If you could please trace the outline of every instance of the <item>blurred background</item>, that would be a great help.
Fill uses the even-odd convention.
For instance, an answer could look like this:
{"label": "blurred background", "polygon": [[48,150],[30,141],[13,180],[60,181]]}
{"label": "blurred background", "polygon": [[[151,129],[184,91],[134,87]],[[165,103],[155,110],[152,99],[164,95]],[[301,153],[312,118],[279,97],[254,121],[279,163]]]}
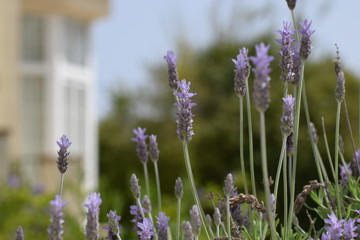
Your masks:
{"label": "blurred background", "polygon": [[[26,232],[37,239],[45,239],[48,221],[47,208],[48,202],[58,190],[59,176],[56,166],[57,148],[56,141],[65,133],[72,142],[69,168],[65,178],[64,198],[70,202],[66,222],[67,239],[81,238],[83,209],[81,205],[89,191],[99,191],[102,195],[101,221],[106,222],[106,213],[113,208],[123,217],[121,223],[126,239],[135,239],[130,226],[129,205],[134,204],[129,188],[129,178],[135,172],[143,185],[143,171],[135,151],[135,143],[131,142],[132,130],[139,126],[147,128],[147,133],[158,135],[160,154],[159,164],[164,210],[170,217],[175,218],[173,190],[176,177],[182,177],[187,188],[186,174],[182,156],[182,147],[176,136],[174,98],[167,84],[167,65],[163,58],[168,50],[173,50],[178,57],[179,76],[192,82],[192,91],[197,93],[194,124],[195,135],[189,147],[195,178],[201,197],[211,191],[221,194],[223,181],[227,173],[233,173],[239,192],[243,191],[238,150],[238,100],[233,91],[233,64],[230,58],[235,58],[240,47],[248,47],[254,56],[254,45],[262,41],[271,45],[270,52],[277,59],[272,63],[271,104],[266,114],[269,170],[274,177],[280,152],[281,136],[279,121],[282,111],[282,84],[280,80],[279,59],[275,30],[282,29],[282,21],[292,21],[285,1],[254,0],[250,1],[220,0],[178,1],[64,0],[60,2],[49,0],[0,0],[0,181],[0,238],[10,238],[20,223]],[[305,76],[311,116],[320,136],[319,147],[325,159],[320,117],[324,116],[330,148],[334,143],[335,109],[334,92],[336,81],[333,65],[336,42],[339,46],[342,65],[345,70],[348,108],[356,146],[359,142],[359,96],[360,58],[359,33],[354,27],[359,20],[360,2],[355,0],[342,1],[330,0],[307,1],[299,0],[295,10],[297,21],[308,19],[313,21],[313,51],[306,66]],[[309,181],[317,178],[305,121],[302,117],[297,192]],[[253,111],[253,118],[256,170],[260,173],[260,162],[257,112]],[[344,138],[346,159],[350,160],[353,154],[347,129],[344,123],[340,131]],[[193,199],[185,194],[184,217],[187,217]],[[153,169],[149,162],[152,196],[156,196]],[[31,214],[43,212],[42,220],[34,223]],[[259,173],[256,177],[258,189],[262,189],[262,178]]]}

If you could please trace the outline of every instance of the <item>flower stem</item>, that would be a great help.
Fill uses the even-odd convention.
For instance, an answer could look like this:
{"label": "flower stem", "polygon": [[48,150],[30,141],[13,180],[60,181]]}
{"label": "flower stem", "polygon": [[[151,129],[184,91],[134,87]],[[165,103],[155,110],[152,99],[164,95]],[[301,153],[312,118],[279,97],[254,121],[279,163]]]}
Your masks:
{"label": "flower stem", "polygon": [[64,175],[65,174],[61,173],[60,182],[60,197],[62,197],[63,185],[64,179]]}
{"label": "flower stem", "polygon": [[152,162],[154,163],[154,167],[156,180],[157,193],[158,203],[158,211],[161,212],[162,210],[161,196],[161,192],[160,181],[158,168],[157,161]]}
{"label": "flower stem", "polygon": [[187,173],[189,180],[194,200],[197,206],[200,211],[200,216],[207,238],[210,240],[210,237],[204,220],[205,216],[200,202],[199,199],[196,188],[191,166],[188,149],[187,142],[183,142],[183,149],[185,162]]}
{"label": "flower stem", "polygon": [[176,225],[177,223],[176,228],[176,239],[179,240],[180,240],[180,225],[181,217],[180,219],[181,213],[181,198],[178,198],[177,201],[177,220]]}
{"label": "flower stem", "polygon": [[264,112],[260,110],[260,121],[261,147],[261,153],[262,167],[263,179],[265,191],[265,200],[267,212],[271,233],[271,239],[274,240],[276,239],[276,234],[275,221],[274,217],[272,213],[270,199],[270,188],[268,174],[267,160],[266,145],[265,119]]}
{"label": "flower stem", "polygon": [[[278,164],[276,175],[275,181],[274,192],[275,199],[277,199],[278,187],[280,178],[281,170],[281,169],[283,165],[284,156],[286,149],[286,144],[287,136],[283,135],[283,138],[281,151],[279,159]],[[286,160],[286,157],[285,158]]]}
{"label": "flower stem", "polygon": [[[246,101],[247,109],[248,125],[249,149],[250,166],[251,182],[252,188],[252,192],[255,197],[257,196],[256,192],[255,175],[254,166],[253,147],[253,142],[252,123],[252,119],[251,112],[249,90],[248,86],[246,88]],[[248,85],[248,81],[247,84]]]}
{"label": "flower stem", "polygon": [[150,191],[149,182],[148,171],[147,166],[147,162],[145,162],[144,164],[143,162],[144,173],[145,179],[146,189],[146,193],[149,198],[150,199],[151,199],[150,196]]}
{"label": "flower stem", "polygon": [[324,139],[326,150],[328,157],[329,162],[332,174],[333,174],[333,178],[335,181],[335,170],[332,162],[332,158],[330,152],[328,143],[327,138],[326,130],[325,128],[324,117],[320,118],[322,119],[322,127],[323,131]]}
{"label": "flower stem", "polygon": [[227,220],[227,234],[229,239],[231,239],[231,232],[230,217],[230,209],[229,196],[226,196],[226,208],[227,214],[226,212]]}
{"label": "flower stem", "polygon": [[240,118],[240,158],[241,170],[244,187],[245,194],[248,194],[248,188],[247,184],[245,168],[244,157],[244,142],[243,131],[244,133],[243,125],[244,127],[243,120],[243,97],[239,97],[239,101],[240,111],[239,110]]}
{"label": "flower stem", "polygon": [[342,211],[340,203],[340,196],[339,191],[338,176],[339,168],[338,164],[339,152],[339,132],[340,118],[341,106],[341,102],[338,102],[337,105],[336,123],[335,136],[335,186],[337,201],[337,206],[340,219],[342,219]]}

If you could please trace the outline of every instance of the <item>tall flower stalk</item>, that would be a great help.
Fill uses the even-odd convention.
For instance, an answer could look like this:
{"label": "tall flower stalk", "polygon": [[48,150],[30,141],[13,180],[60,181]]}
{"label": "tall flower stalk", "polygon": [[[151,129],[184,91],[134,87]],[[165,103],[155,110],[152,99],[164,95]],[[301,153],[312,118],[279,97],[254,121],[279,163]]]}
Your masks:
{"label": "tall flower stalk", "polygon": [[[239,106],[240,128],[239,126],[240,132],[240,158],[241,170],[244,186],[245,194],[248,194],[248,188],[247,184],[245,167],[244,158],[244,139],[243,134],[244,130],[243,117],[243,98],[246,93],[247,83],[248,78],[250,73],[250,67],[248,57],[248,49],[242,48],[237,56],[237,59],[233,59],[235,66],[234,90],[236,94],[239,98]],[[252,176],[252,189],[256,188],[255,187],[255,181]],[[251,175],[255,175],[252,171]]]}
{"label": "tall flower stalk", "polygon": [[60,190],[59,194],[61,198],[62,195],[64,178],[64,175],[68,167],[68,157],[70,153],[67,149],[71,146],[71,142],[69,140],[66,136],[67,135],[63,135],[60,139],[60,141],[57,141],[57,145],[59,146],[58,157],[57,163],[58,169],[61,175],[60,184]]}
{"label": "tall flower stalk", "polygon": [[143,128],[139,127],[135,129],[134,128],[133,133],[136,135],[135,138],[131,138],[131,140],[137,143],[136,151],[139,159],[140,161],[143,165],[145,180],[146,189],[146,193],[149,197],[150,199],[150,190],[148,172],[147,164],[149,156],[147,149],[146,139],[148,138],[148,135],[145,135],[146,129],[147,128]]}
{"label": "tall flower stalk", "polygon": [[[185,81],[187,80],[182,80],[178,85],[179,91],[174,92],[174,95],[178,98],[178,102],[174,104],[179,108],[177,115],[177,132],[179,140],[183,143],[183,150],[186,169],[190,184],[193,197],[196,204],[201,212],[200,216],[203,225],[206,226],[204,219],[205,217],[204,213],[202,209],[201,205],[196,188],[191,166],[187,143],[191,140],[194,134],[192,125],[193,121],[194,114],[192,113],[192,109],[196,104],[192,102],[191,98],[197,94],[195,93],[190,93],[190,87],[191,83]],[[210,239],[209,233],[206,227],[204,227],[207,238]]]}
{"label": "tall flower stalk", "polygon": [[274,57],[268,55],[269,46],[265,46],[264,42],[259,44],[260,45],[256,45],[256,56],[250,57],[250,59],[254,64],[255,67],[252,70],[255,76],[254,79],[254,85],[253,100],[260,115],[260,134],[261,156],[263,179],[265,191],[265,201],[267,210],[271,233],[271,239],[276,239],[276,235],[275,220],[271,214],[270,191],[267,162],[266,143],[265,116],[265,112],[269,106],[270,98],[269,92],[270,84],[269,86],[270,79],[269,74],[271,70],[269,66]]}

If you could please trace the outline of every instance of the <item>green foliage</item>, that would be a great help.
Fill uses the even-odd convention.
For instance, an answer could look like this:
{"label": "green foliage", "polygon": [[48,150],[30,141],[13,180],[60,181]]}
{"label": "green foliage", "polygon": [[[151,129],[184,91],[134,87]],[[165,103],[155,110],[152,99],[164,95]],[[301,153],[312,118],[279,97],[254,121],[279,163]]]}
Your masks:
{"label": "green foliage", "polygon": [[[2,185],[0,188],[0,239],[15,239],[16,231],[19,225],[21,225],[24,231],[24,235],[25,239],[48,239],[47,229],[50,224],[50,217],[49,213],[50,209],[49,201],[53,199],[54,195],[44,194],[37,194],[32,192],[28,187],[10,188],[8,186]],[[79,221],[72,216],[65,209],[65,221],[64,226],[65,230],[64,235],[64,239],[83,239],[83,232]]]}

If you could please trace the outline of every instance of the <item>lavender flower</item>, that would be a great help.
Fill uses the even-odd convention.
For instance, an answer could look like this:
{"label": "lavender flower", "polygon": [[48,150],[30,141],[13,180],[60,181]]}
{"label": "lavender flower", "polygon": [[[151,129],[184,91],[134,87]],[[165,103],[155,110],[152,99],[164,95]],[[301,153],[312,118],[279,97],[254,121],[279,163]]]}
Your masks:
{"label": "lavender flower", "polygon": [[180,177],[179,176],[176,180],[175,185],[175,189],[174,187],[175,193],[175,195],[177,199],[178,199],[182,198],[183,194],[183,188],[182,181]]}
{"label": "lavender flower", "polygon": [[61,174],[64,174],[66,172],[68,165],[68,157],[70,153],[70,152],[67,151],[68,147],[70,147],[71,143],[67,137],[65,136],[67,135],[63,135],[60,139],[60,141],[57,141],[57,143],[60,148],[58,152],[58,162],[57,160],[58,170],[59,170]]}
{"label": "lavender flower", "polygon": [[234,90],[236,94],[238,97],[242,97],[245,95],[247,86],[247,80],[249,76],[250,72],[250,68],[248,56],[248,49],[244,48],[242,48],[237,56],[237,59],[232,59],[235,65],[235,71],[234,69],[235,74],[234,81]]}
{"label": "lavender flower", "polygon": [[[137,226],[137,223],[142,222],[143,222],[143,220],[140,209],[137,205],[131,205],[130,208],[130,214],[134,216],[134,218],[130,221],[136,224],[135,225],[134,230],[139,230]],[[143,208],[144,214],[148,212],[149,211],[145,208]]]}
{"label": "lavender flower", "polygon": [[296,0],[286,0],[288,7],[291,11],[295,8],[296,4]]}
{"label": "lavender flower", "polygon": [[151,136],[150,134],[149,141],[150,141],[149,146],[149,151],[150,159],[154,162],[158,161],[159,157],[159,152],[157,140],[157,136],[152,134]]}
{"label": "lavender flower", "polygon": [[117,215],[116,211],[111,211],[107,214],[108,220],[108,226],[104,227],[104,229],[106,229],[108,233],[108,235],[107,239],[112,240],[118,240],[118,236],[120,235],[119,223],[118,222],[120,221],[121,217]]}
{"label": "lavender flower", "polygon": [[212,216],[211,218],[210,214],[206,214],[205,218],[205,222],[208,227],[211,228],[212,226]]}
{"label": "lavender flower", "polygon": [[343,229],[344,230],[343,233],[344,239],[350,240],[354,240],[357,239],[358,235],[357,230],[358,232],[358,226],[355,226],[355,220],[353,219],[346,219],[348,220],[344,220]]}
{"label": "lavender flower", "polygon": [[140,191],[141,187],[139,185],[138,180],[135,174],[132,174],[130,181],[131,187],[132,188],[130,188],[132,192],[135,199],[139,199],[140,197]]}
{"label": "lavender flower", "polygon": [[302,67],[301,65],[300,50],[299,45],[296,41],[294,44],[293,51],[293,67],[292,72],[294,75],[292,84],[297,86],[300,80],[301,71]]}
{"label": "lavender flower", "polygon": [[233,177],[231,173],[229,173],[226,178],[225,183],[225,187],[223,189],[225,196],[229,197],[234,191],[234,184]]}
{"label": "lavender flower", "polygon": [[168,227],[168,222],[170,221],[170,217],[166,217],[165,213],[161,212],[159,212],[159,216],[155,218],[157,219],[158,236],[158,239],[161,240],[167,240],[168,238],[168,231],[167,233]]}
{"label": "lavender flower", "polygon": [[147,218],[146,218],[142,221],[144,222],[138,222],[137,225],[139,229],[137,232],[139,239],[140,240],[145,240],[152,239],[153,234],[154,236],[153,226],[152,222]]}
{"label": "lavender flower", "polygon": [[335,97],[337,102],[339,103],[343,101],[345,96],[345,81],[344,72],[340,72],[337,76],[337,83],[335,93]]}
{"label": "lavender flower", "polygon": [[51,223],[48,229],[47,230],[48,234],[48,238],[51,240],[59,240],[63,239],[62,237],[64,230],[63,225],[64,221],[63,219],[64,215],[62,212],[63,207],[67,204],[66,201],[62,201],[61,197],[58,195],[56,195],[55,200],[50,201],[50,205],[52,206],[51,213],[51,220],[50,218]]}
{"label": "lavender flower", "polygon": [[99,208],[102,202],[101,198],[100,197],[100,193],[92,192],[91,192],[88,197],[88,203],[84,204],[85,207],[88,208],[87,215],[87,221],[85,233],[85,238],[88,240],[98,240],[99,238],[99,230],[98,232],[99,224],[99,214],[100,208]]}
{"label": "lavender flower", "polygon": [[324,219],[325,223],[329,225],[325,227],[326,232],[323,233],[321,239],[323,240],[327,239],[331,240],[336,239],[340,239],[344,230],[343,230],[342,226],[344,222],[344,220],[338,220],[334,213],[332,213],[328,215],[328,219]]}
{"label": "lavender flower", "polygon": [[147,128],[143,128],[139,127],[137,129],[133,129],[133,133],[137,136],[135,138],[131,138],[131,140],[137,143],[136,151],[139,158],[140,162],[144,164],[147,163],[148,159],[147,145],[145,141],[147,139],[148,135],[145,135],[146,129]]}
{"label": "lavender flower", "polygon": [[312,49],[310,37],[315,31],[310,29],[310,28],[312,21],[305,20],[304,23],[301,23],[300,21],[301,30],[300,28],[299,33],[301,33],[302,37],[300,47],[300,55],[303,60],[306,60],[310,54]]}
{"label": "lavender flower", "polygon": [[198,205],[193,205],[192,209],[190,210],[191,224],[192,230],[195,237],[198,237],[200,235],[201,227],[202,223],[201,222],[199,210],[197,206]]}
{"label": "lavender flower", "polygon": [[22,227],[20,226],[19,226],[16,232],[16,240],[25,240]]}
{"label": "lavender flower", "polygon": [[253,100],[256,105],[257,110],[260,111],[265,112],[269,105],[270,100],[269,91],[270,86],[269,83],[271,79],[269,76],[271,69],[269,68],[270,62],[275,58],[267,55],[270,46],[265,46],[264,42],[259,44],[260,45],[256,45],[256,56],[249,57],[256,67],[251,70],[255,73]]}
{"label": "lavender flower", "polygon": [[184,240],[194,240],[194,236],[193,234],[192,227],[189,221],[187,221],[183,224]]}
{"label": "lavender flower", "polygon": [[191,97],[195,96],[197,94],[195,93],[190,93],[190,87],[191,83],[190,82],[186,82],[186,80],[182,80],[179,84],[178,82],[178,87],[180,88],[180,92],[174,92],[174,95],[178,97],[179,98],[179,102],[174,104],[176,105],[175,106],[179,107],[179,111],[177,114],[178,118],[176,122],[178,126],[177,130],[178,138],[183,142],[189,142],[194,134],[192,125],[194,116],[191,111],[192,107],[193,107],[197,104],[191,102]]}
{"label": "lavender flower", "polygon": [[294,110],[295,98],[292,97],[292,95],[288,95],[286,98],[282,98],[284,102],[283,107],[283,114],[281,118],[281,130],[283,134],[283,135],[288,136],[293,132],[294,116]]}
{"label": "lavender flower", "polygon": [[178,87],[179,80],[177,70],[176,62],[177,58],[172,51],[168,51],[166,56],[164,56],[164,58],[167,62],[168,66],[168,75],[169,85],[172,91],[176,91]]}
{"label": "lavender flower", "polygon": [[293,133],[289,133],[291,134],[287,136],[286,144],[286,148],[287,156],[289,156],[289,157],[293,155],[294,147],[293,137]]}
{"label": "lavender flower", "polygon": [[221,224],[221,216],[219,208],[216,207],[214,211],[214,212],[213,216],[215,225],[218,226]]}
{"label": "lavender flower", "polygon": [[142,203],[142,207],[146,209],[150,212],[152,211],[151,202],[148,196],[146,194],[143,198]]}
{"label": "lavender flower", "polygon": [[293,59],[294,51],[291,45],[293,43],[294,39],[292,39],[292,35],[296,32],[293,30],[291,30],[291,24],[288,22],[283,22],[283,25],[284,29],[282,30],[277,30],[276,32],[281,35],[281,39],[276,39],[276,41],[280,44],[281,48],[280,52],[279,53],[281,57],[280,67],[281,69],[281,79],[285,85],[293,82],[294,76],[295,74],[291,71],[293,71]]}

